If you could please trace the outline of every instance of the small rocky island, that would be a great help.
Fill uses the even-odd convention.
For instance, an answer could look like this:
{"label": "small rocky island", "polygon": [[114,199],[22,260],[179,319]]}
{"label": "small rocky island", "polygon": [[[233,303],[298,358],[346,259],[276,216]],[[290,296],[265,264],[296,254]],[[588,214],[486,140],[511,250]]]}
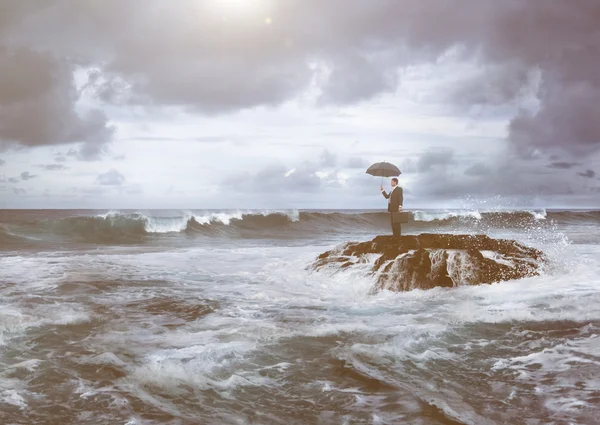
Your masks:
{"label": "small rocky island", "polygon": [[369,242],[352,242],[346,243],[320,255],[311,267],[313,270],[332,269],[336,271],[367,264],[373,264],[369,272],[376,276],[377,282],[373,290],[409,291],[415,289],[430,289],[436,287],[452,287],[464,285],[478,285],[524,278],[539,275],[540,269],[547,261],[545,255],[539,250],[525,246],[515,241],[493,239],[485,235],[420,234],[403,236],[396,238],[389,236],[379,236]]}

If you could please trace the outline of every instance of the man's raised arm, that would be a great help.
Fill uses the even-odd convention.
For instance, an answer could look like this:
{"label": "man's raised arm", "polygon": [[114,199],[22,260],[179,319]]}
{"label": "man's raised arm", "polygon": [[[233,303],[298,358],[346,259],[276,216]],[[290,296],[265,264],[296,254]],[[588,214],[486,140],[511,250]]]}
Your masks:
{"label": "man's raised arm", "polygon": [[383,196],[387,199],[391,198],[390,197],[390,195],[384,191],[383,186],[381,186],[380,189]]}

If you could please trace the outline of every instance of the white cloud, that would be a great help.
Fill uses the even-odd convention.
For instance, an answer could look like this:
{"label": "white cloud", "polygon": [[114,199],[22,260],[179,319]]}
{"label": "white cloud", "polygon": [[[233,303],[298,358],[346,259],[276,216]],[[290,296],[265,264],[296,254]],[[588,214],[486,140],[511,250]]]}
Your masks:
{"label": "white cloud", "polygon": [[98,184],[105,186],[120,186],[124,184],[126,180],[124,175],[115,169],[108,170],[108,172],[98,175],[97,180]]}

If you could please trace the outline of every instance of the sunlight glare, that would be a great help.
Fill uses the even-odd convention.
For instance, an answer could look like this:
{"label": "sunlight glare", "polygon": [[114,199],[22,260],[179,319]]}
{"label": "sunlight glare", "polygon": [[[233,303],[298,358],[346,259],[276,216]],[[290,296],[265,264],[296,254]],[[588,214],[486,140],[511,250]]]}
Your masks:
{"label": "sunlight glare", "polygon": [[252,10],[256,4],[256,0],[213,0],[213,2],[218,9],[223,13],[232,14],[243,14],[248,12]]}

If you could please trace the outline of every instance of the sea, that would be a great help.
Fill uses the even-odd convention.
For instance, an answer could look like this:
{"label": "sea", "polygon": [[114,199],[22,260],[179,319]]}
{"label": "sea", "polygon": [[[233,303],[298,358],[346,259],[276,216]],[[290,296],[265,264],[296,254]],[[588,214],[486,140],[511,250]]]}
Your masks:
{"label": "sea", "polygon": [[540,276],[495,284],[403,292],[371,292],[375,280],[366,264],[343,270],[314,271],[309,267],[318,255],[348,241],[367,241],[378,235],[391,233],[389,217],[385,212],[364,210],[337,211],[89,210],[0,210],[0,424],[167,424],[176,425],[209,424],[600,424],[600,210],[494,210],[413,210],[414,221],[403,226],[403,234],[435,233],[480,234],[513,240],[542,250],[549,259]]}

